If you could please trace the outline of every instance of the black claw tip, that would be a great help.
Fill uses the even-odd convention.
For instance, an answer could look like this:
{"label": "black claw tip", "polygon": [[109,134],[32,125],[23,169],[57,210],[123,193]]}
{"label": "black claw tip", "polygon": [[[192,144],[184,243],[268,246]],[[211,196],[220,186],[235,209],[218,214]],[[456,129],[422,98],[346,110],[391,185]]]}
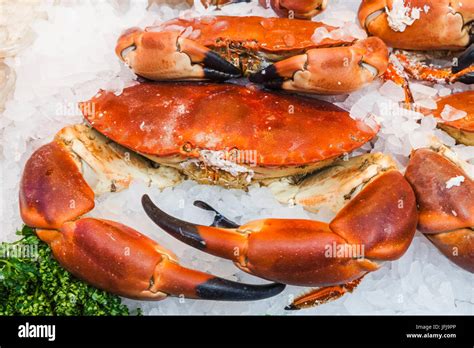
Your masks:
{"label": "black claw tip", "polygon": [[263,84],[268,87],[279,87],[283,83],[284,79],[279,75],[275,65],[271,65],[266,68],[259,71],[249,76],[250,81],[255,83],[259,83]]}
{"label": "black claw tip", "polygon": [[288,310],[300,310],[300,308],[299,308],[293,304],[291,304],[287,306],[283,309]]}
{"label": "black claw tip", "polygon": [[204,71],[204,75],[206,79],[214,81],[223,81],[239,77],[239,76],[234,75],[204,67],[203,69]]}
{"label": "black claw tip", "polygon": [[453,73],[457,73],[465,69],[474,64],[474,44],[473,44],[468,48],[459,56],[458,57],[457,63],[452,69]]}
{"label": "black claw tip", "polygon": [[470,84],[468,85],[474,84],[474,73],[468,73],[458,78],[457,81],[461,82],[465,84]]}
{"label": "black claw tip", "polygon": [[203,63],[206,78],[220,80],[241,77],[241,71],[231,63],[227,61],[214,51],[208,51],[205,56]]}
{"label": "black claw tip", "polygon": [[220,278],[213,278],[197,286],[196,291],[197,295],[202,299],[213,300],[242,301],[253,301],[272,297],[282,292],[285,288],[285,284],[274,283],[263,285],[252,285],[235,282]]}
{"label": "black claw tip", "polygon": [[197,200],[193,202],[193,205],[201,209],[209,211],[217,212],[214,208],[207,203],[203,201],[199,200]]}
{"label": "black claw tip", "polygon": [[170,216],[160,209],[153,203],[148,195],[142,195],[142,205],[145,211],[152,221],[153,221],[166,232],[185,243],[201,250],[205,249],[206,244],[199,234],[196,225]]}

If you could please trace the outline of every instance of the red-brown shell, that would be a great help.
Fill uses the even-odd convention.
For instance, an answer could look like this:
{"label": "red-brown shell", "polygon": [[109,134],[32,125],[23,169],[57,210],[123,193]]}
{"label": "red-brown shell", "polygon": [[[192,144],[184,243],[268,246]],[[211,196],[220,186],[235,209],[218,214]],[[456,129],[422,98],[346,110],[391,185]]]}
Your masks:
{"label": "red-brown shell", "polygon": [[281,18],[266,18],[254,16],[243,17],[227,16],[221,16],[217,17],[205,17],[189,19],[174,19],[161,24],[157,27],[149,27],[144,30],[151,31],[174,30],[192,28],[193,32],[189,37],[201,44],[208,47],[212,47],[225,46],[231,42],[236,43],[243,43],[246,49],[250,49],[274,52],[297,51],[303,51],[311,48],[324,47],[336,45],[340,45],[344,42],[327,38],[319,43],[315,43],[311,38],[317,28],[321,27],[325,27],[330,31],[336,28],[321,23],[304,20]]}
{"label": "red-brown shell", "polygon": [[369,184],[342,209],[330,224],[330,229],[343,238],[351,245],[364,245],[364,257],[382,260],[394,260],[399,258],[406,252],[415,234],[418,218],[415,195],[409,184],[400,172],[393,170],[384,173]]}
{"label": "red-brown shell", "polygon": [[[39,230],[38,235],[49,244],[56,259],[68,270],[76,276],[99,288],[124,296],[132,298],[154,298],[153,294],[148,291],[156,265],[163,259],[162,255],[157,251],[158,245],[152,240],[135,230],[131,228],[116,222],[91,218],[85,218],[75,221],[67,222],[63,224],[58,232]],[[163,296],[158,293],[155,297]]]}
{"label": "red-brown shell", "polygon": [[[412,153],[410,161],[405,174],[406,178],[413,188],[415,193],[418,206],[420,211],[419,216],[418,228],[424,233],[441,233],[474,226],[474,181],[470,179],[462,169],[452,162],[443,156],[429,149],[418,149]],[[464,177],[464,182],[458,186],[448,188],[446,184],[450,179],[461,176]]]}
{"label": "red-brown shell", "polygon": [[65,147],[54,141],[36,150],[27,162],[25,166],[20,186],[19,202],[22,219],[27,225],[41,228],[52,229],[59,228],[66,222],[75,219],[93,209],[94,205],[94,193],[83,177],[80,170]]}
{"label": "red-brown shell", "polygon": [[255,151],[258,165],[269,166],[304,165],[335,157],[353,151],[372,139],[377,133],[361,121],[354,121],[346,111],[332,104],[319,100],[284,94],[267,92],[230,84],[180,83],[143,83],[125,89],[121,95],[117,96],[111,92],[101,92],[89,102],[82,104],[84,115],[96,130],[118,143],[140,153],[157,156],[171,156],[180,154],[187,157],[197,157],[200,149],[219,151],[237,149],[241,151]]}
{"label": "red-brown shell", "polygon": [[[363,0],[359,9],[359,20],[362,26],[372,35],[377,36],[383,40],[389,46],[396,48],[419,50],[462,49],[469,44],[469,33],[466,24],[473,20],[474,16],[473,5],[473,1],[429,0],[404,0],[404,4],[410,8],[417,8],[421,9],[420,18],[414,21],[412,25],[406,27],[405,31],[395,31],[388,25],[388,16],[385,10],[387,8],[392,9],[394,0]],[[366,23],[368,18],[379,10],[383,11],[379,16]]]}

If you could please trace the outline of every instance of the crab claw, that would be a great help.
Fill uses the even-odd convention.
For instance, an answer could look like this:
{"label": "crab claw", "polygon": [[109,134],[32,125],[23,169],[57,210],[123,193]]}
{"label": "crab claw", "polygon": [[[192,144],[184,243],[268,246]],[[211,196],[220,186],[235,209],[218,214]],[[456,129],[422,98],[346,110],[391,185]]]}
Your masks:
{"label": "crab claw", "polygon": [[131,28],[124,32],[118,40],[115,51],[120,59],[133,69],[136,74],[151,80],[224,80],[241,76],[241,71],[233,65],[208,48],[188,38],[183,37],[181,31],[144,31],[138,28]]}
{"label": "crab claw", "polygon": [[200,299],[237,301],[258,300],[273,296],[281,292],[285,288],[282,284],[253,285],[243,284],[219,278],[208,274],[185,268],[179,265],[174,255],[140,233],[122,224],[110,221],[91,218],[84,218],[76,221],[65,223],[60,230],[37,230],[38,235],[41,239],[49,244],[55,257],[62,266],[74,275],[99,288],[126,297],[145,300],[161,300],[169,295]]}
{"label": "crab claw", "polygon": [[462,53],[457,59],[457,64],[452,67],[452,72],[458,76],[456,79],[457,81],[468,84],[474,84],[474,44],[470,44],[472,45]]}
{"label": "crab claw", "polygon": [[[324,286],[337,285],[355,280],[367,273],[378,269],[379,265],[375,260],[392,260],[401,256],[410,244],[416,229],[417,214],[414,194],[410,186],[398,171],[390,171],[375,180],[361,191],[336,217],[330,224],[317,221],[294,219],[270,219],[258,220],[233,228],[221,228],[197,225],[174,218],[161,210],[145,195],[142,199],[142,204],[149,217],[166,232],[185,243],[208,253],[231,260],[243,271],[270,280],[282,283],[303,286]],[[347,253],[338,253],[334,250],[353,250]]]}
{"label": "crab claw", "polygon": [[61,227],[63,223],[76,219],[94,208],[94,193],[85,180],[75,161],[64,146],[55,141],[36,150],[25,165],[24,172],[20,186],[21,187],[19,200],[22,219],[27,225],[47,229],[56,229]]}
{"label": "crab claw", "polygon": [[325,94],[334,94],[350,92],[356,90],[369,83],[385,72],[388,66],[388,50],[383,41],[375,37],[371,37],[366,39],[357,41],[352,45],[344,47],[335,47],[310,49],[306,53],[285,59],[257,72],[249,77],[252,82],[261,83],[271,88],[281,88],[287,90]]}
{"label": "crab claw", "polygon": [[354,280],[371,271],[378,269],[377,263],[364,259],[336,258],[332,259],[325,256],[325,247],[334,245],[344,247],[344,240],[331,232],[327,224],[320,222],[307,220],[266,219],[254,221],[234,229],[219,228],[192,224],[175,218],[167,214],[154,205],[148,196],[143,196],[142,203],[145,211],[154,222],[165,231],[184,243],[211,254],[231,260],[242,270],[259,277],[282,283],[303,286],[322,286],[338,284],[347,279]]}
{"label": "crab claw", "polygon": [[[454,162],[455,158],[451,156],[451,152],[447,148],[441,147],[442,151],[429,149],[420,149],[413,152],[406,173],[406,177],[414,189],[420,210],[418,227],[443,254],[459,266],[474,273],[474,234],[473,230],[474,222],[474,182],[460,166]],[[460,183],[451,187],[448,183],[453,178],[461,179]]]}
{"label": "crab claw", "polygon": [[[360,23],[370,35],[377,36],[386,42],[390,47],[409,50],[459,50],[464,48],[469,44],[471,23],[474,18],[473,1],[432,0],[406,0],[402,1],[386,0],[362,0],[358,14]],[[404,21],[399,19],[402,6],[405,10],[417,8],[422,9],[417,19],[408,26],[401,25]]]}
{"label": "crab claw", "polygon": [[257,285],[240,284],[180,266],[175,256],[152,240],[127,226],[112,221],[80,217],[94,208],[94,192],[82,175],[83,166],[81,160],[58,138],[35,151],[26,163],[20,186],[20,210],[24,223],[36,228],[40,239],[49,244],[56,259],[66,270],[96,287],[126,297],[145,300],[158,300],[170,295],[204,299],[241,301],[261,299],[276,295],[284,289],[284,285],[279,284]]}
{"label": "crab claw", "polygon": [[328,0],[263,0],[259,0],[260,5],[267,8],[269,3],[274,11],[281,17],[288,17],[293,16],[297,18],[310,19],[316,15],[324,10],[327,6]]}

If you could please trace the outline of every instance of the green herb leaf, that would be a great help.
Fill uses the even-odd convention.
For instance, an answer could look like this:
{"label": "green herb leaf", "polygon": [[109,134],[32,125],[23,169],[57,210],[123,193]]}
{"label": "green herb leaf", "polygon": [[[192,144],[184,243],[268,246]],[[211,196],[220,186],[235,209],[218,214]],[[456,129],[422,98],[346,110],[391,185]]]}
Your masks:
{"label": "green herb leaf", "polygon": [[[33,228],[25,226],[16,233],[24,238],[12,243],[0,243],[0,315],[130,315],[128,308],[121,302],[121,298],[95,288],[74,277],[59,265],[52,255],[50,248],[37,237]],[[137,311],[138,316],[142,312]]]}

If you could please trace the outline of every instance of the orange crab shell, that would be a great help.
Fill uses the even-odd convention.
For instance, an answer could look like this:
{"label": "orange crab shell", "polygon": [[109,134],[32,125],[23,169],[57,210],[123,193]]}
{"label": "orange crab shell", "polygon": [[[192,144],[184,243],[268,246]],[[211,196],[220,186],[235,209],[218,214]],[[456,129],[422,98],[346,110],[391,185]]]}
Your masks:
{"label": "orange crab shell", "polygon": [[226,151],[224,150],[255,151],[257,165],[268,166],[295,166],[309,164],[349,153],[372,139],[378,133],[362,122],[353,120],[347,112],[329,103],[318,100],[251,89],[241,86],[228,84],[156,83],[143,83],[125,89],[121,95],[117,96],[111,92],[101,92],[89,102],[94,105],[93,112],[83,111],[86,118],[96,130],[118,143],[142,154],[161,157],[172,156],[180,156],[187,158],[199,157],[199,150]]}
{"label": "orange crab shell", "polygon": [[[242,43],[242,47],[249,50],[260,51],[276,54],[289,55],[312,48],[325,47],[342,43],[339,41],[327,38],[317,44],[310,39],[317,28],[326,27],[329,31],[337,29],[320,23],[302,20],[283,18],[268,18],[253,16],[244,17],[228,16],[206,17],[188,19],[173,19],[163,23],[158,26],[145,28],[145,32],[164,31],[178,31],[192,28],[193,32],[189,37],[199,44],[212,48],[225,47],[232,42]],[[122,37],[127,37],[134,30],[126,31]],[[116,52],[121,53],[120,46]],[[145,36],[142,40],[147,40]]]}
{"label": "orange crab shell", "polygon": [[433,110],[426,111],[425,114],[432,114],[437,118],[441,119],[441,115],[446,105],[448,105],[458,110],[464,111],[468,114],[464,118],[453,121],[445,121],[438,123],[438,126],[449,134],[458,141],[466,145],[474,145],[474,91],[464,91],[466,92],[457,93],[441,98],[437,101],[437,109],[433,111]]}
{"label": "orange crab shell", "polygon": [[[389,26],[388,17],[385,8],[392,9],[394,0],[363,0],[359,9],[359,20],[362,26],[372,35],[380,37],[388,45],[395,48],[419,50],[435,50],[446,49],[459,50],[465,48],[469,43],[470,39],[469,34],[469,30],[466,24],[474,20],[474,1],[430,0],[406,0],[403,2],[411,8],[420,8],[420,18],[402,32],[396,32]],[[426,7],[427,12],[423,11]]]}

